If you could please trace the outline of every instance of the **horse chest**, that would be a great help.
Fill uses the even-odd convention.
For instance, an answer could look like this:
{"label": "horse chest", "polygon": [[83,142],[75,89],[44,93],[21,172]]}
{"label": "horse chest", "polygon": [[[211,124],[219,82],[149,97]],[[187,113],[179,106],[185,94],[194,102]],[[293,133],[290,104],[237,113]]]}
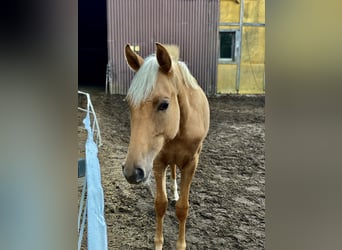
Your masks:
{"label": "horse chest", "polygon": [[194,141],[190,143],[182,140],[176,140],[170,142],[165,145],[159,154],[157,158],[164,162],[166,164],[175,164],[180,167],[190,160],[194,158],[194,157],[197,153],[200,146],[200,143]]}

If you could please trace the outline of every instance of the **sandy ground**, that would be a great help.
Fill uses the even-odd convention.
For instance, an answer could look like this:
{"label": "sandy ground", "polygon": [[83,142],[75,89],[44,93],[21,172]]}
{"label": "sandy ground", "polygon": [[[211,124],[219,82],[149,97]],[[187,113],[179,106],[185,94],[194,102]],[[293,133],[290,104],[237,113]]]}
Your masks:
{"label": "sandy ground", "polygon": [[[199,164],[192,184],[190,196],[190,210],[187,222],[187,249],[265,249],[265,127],[264,96],[222,96],[209,98],[211,114],[211,121],[209,133],[204,142]],[[121,172],[121,165],[124,160],[129,141],[129,115],[128,106],[121,95],[106,95],[104,91],[92,88],[80,88],[90,94],[100,125],[103,144],[99,149],[99,160],[100,160],[105,201],[105,217],[107,225],[108,241],[108,249],[154,249],[155,216],[153,199],[146,186],[128,184]],[[178,227],[174,204],[170,201],[164,223],[164,249],[175,249]],[[83,132],[79,128],[80,148],[82,148],[82,143]],[[86,239],[82,247],[86,250]],[[170,176],[168,171],[167,179],[169,182]]]}

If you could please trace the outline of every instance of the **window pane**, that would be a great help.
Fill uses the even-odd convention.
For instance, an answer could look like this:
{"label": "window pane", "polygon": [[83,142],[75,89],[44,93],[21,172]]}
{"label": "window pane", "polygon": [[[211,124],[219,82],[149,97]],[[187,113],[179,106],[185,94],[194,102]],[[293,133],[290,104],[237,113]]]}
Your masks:
{"label": "window pane", "polygon": [[230,59],[234,59],[234,47],[235,47],[234,43],[235,37],[235,32],[220,32],[220,58]]}

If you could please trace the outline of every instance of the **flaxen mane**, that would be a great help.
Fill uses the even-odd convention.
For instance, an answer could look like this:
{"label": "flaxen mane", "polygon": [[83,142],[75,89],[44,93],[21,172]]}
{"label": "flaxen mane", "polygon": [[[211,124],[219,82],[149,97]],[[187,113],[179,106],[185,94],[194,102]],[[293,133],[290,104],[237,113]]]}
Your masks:
{"label": "flaxen mane", "polygon": [[[151,93],[156,82],[157,75],[159,67],[159,65],[155,55],[151,55],[144,60],[144,62],[137,72],[133,79],[130,87],[127,94],[127,98],[133,106],[137,106],[140,103],[146,100]],[[195,78],[193,77],[185,63],[181,61],[174,61],[173,59],[172,64],[174,65],[178,65],[179,70],[182,77],[186,86],[194,89],[199,88],[199,86]]]}

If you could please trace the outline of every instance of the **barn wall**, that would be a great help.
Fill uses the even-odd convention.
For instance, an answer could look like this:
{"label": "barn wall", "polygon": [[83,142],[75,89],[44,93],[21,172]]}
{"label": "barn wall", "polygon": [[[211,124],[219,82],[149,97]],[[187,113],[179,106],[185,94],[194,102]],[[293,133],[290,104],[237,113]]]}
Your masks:
{"label": "barn wall", "polygon": [[111,93],[126,94],[133,76],[133,72],[128,67],[124,58],[124,47],[126,43],[133,45],[135,49],[141,56],[145,57],[155,52],[155,42],[167,44],[177,44],[180,48],[180,59],[185,62],[201,86],[207,94],[216,94],[217,64],[218,54],[217,43],[218,35],[217,31],[219,16],[219,0],[198,0],[194,1],[188,0],[107,0],[108,44],[108,53],[112,68],[112,89]]}
{"label": "barn wall", "polygon": [[[265,0],[244,0],[243,13],[243,22],[241,40],[241,55],[240,68],[238,72],[238,61],[227,63],[219,63],[217,74],[217,93],[224,93],[257,94],[263,94],[265,91],[264,81],[265,61]],[[241,0],[239,4],[234,0],[220,0],[220,17],[219,30],[233,30],[240,31],[240,16]]]}

